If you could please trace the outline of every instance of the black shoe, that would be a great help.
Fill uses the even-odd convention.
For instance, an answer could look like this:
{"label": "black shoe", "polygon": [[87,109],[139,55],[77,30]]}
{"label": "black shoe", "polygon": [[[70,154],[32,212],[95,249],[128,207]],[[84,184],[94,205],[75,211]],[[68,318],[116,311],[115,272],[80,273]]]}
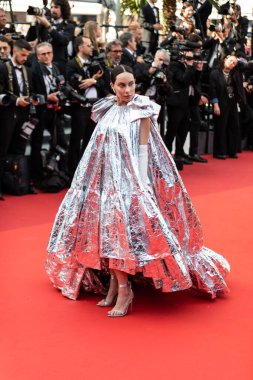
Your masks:
{"label": "black shoe", "polygon": [[190,165],[194,164],[193,163],[191,159],[187,157],[182,157],[182,160],[183,164]]}
{"label": "black shoe", "polygon": [[233,154],[235,155],[229,155],[229,158],[238,159],[239,158],[237,154]]}
{"label": "black shoe", "polygon": [[192,155],[189,155],[190,160],[194,162],[205,163],[209,162],[208,161],[208,160],[196,154]]}
{"label": "black shoe", "polygon": [[182,163],[188,165],[192,165],[193,162],[187,157],[189,156],[175,156],[175,160],[181,161]]}
{"label": "black shoe", "polygon": [[226,156],[224,155],[214,155],[213,157],[217,159],[225,160],[226,158]]}
{"label": "black shoe", "polygon": [[0,192],[0,200],[2,201],[6,200],[5,199],[3,195],[3,193]]}

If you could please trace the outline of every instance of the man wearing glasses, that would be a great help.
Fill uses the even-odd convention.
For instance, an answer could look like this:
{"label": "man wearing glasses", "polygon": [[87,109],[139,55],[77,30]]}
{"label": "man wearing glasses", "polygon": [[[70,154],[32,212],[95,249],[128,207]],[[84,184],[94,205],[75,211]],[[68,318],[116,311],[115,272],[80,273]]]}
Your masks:
{"label": "man wearing glasses", "polygon": [[53,62],[53,48],[51,44],[47,42],[43,42],[37,45],[36,50],[37,61],[34,61],[32,68],[32,76],[34,92],[37,94],[45,95],[44,96],[48,104],[38,105],[37,108],[37,115],[39,122],[32,135],[31,142],[31,174],[34,182],[39,189],[40,186],[39,181],[43,179],[43,169],[41,151],[43,140],[43,134],[45,129],[48,130],[51,136],[50,148],[57,144],[66,149],[67,145],[64,132],[62,125],[58,122],[60,115],[60,111],[57,107],[58,103],[57,78],[60,74],[58,67]]}
{"label": "man wearing glasses", "polygon": [[69,171],[70,175],[73,175],[85,149],[88,144],[95,127],[95,123],[91,118],[92,105],[99,99],[103,97],[107,94],[104,78],[104,67],[96,66],[96,70],[92,64],[93,48],[90,38],[83,36],[79,36],[75,39],[74,48],[75,46],[76,56],[66,64],[66,78],[77,91],[81,95],[87,100],[84,102],[80,102],[74,99],[71,100],[71,130],[68,160],[69,158]]}
{"label": "man wearing glasses", "polygon": [[107,68],[113,68],[120,64],[122,53],[123,53],[122,46],[121,42],[119,40],[115,40],[110,42],[106,45],[106,59],[105,61]]}

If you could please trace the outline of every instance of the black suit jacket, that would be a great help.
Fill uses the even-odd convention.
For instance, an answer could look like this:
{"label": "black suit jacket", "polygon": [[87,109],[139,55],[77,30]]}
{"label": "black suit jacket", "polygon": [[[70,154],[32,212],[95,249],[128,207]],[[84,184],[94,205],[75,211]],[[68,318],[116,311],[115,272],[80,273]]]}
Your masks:
{"label": "black suit jacket", "polygon": [[[77,74],[81,75],[83,79],[87,79],[91,77],[90,76],[89,73],[84,71],[80,66],[77,61],[75,57],[67,63],[66,68],[66,78],[69,82],[70,81],[73,75]],[[107,95],[106,88],[103,76],[101,78],[97,79],[97,82],[95,86],[97,90],[98,96],[98,98],[101,98]],[[82,94],[86,91],[78,90],[78,91],[81,95]]]}
{"label": "black suit jacket", "polygon": [[189,87],[193,82],[195,78],[196,73],[196,69],[192,66],[188,66],[181,62],[177,61],[172,61],[169,66],[168,79],[173,89],[173,93],[167,100],[168,105],[180,107],[187,107],[189,103]]}
{"label": "black suit jacket", "polygon": [[[10,92],[9,79],[9,75],[6,63],[0,63],[0,94],[5,94]],[[16,71],[13,66],[11,60],[10,63],[12,68],[13,86],[13,93],[10,106],[6,107],[4,107],[4,109],[8,109],[10,107],[15,107],[16,105],[17,98],[20,97],[20,90],[16,74]],[[26,67],[28,79],[29,87],[29,93],[31,94],[33,91],[33,86],[32,82],[30,69]],[[27,95],[29,94],[24,94]]]}
{"label": "black suit jacket", "polygon": [[[218,99],[219,104],[222,108],[226,107],[229,100],[228,95],[226,81],[223,73],[221,69],[216,69],[211,71],[209,83],[210,100]],[[237,69],[231,73],[232,77],[232,82],[234,91],[235,99],[238,102],[244,104],[246,103],[246,97],[245,92],[243,86],[243,80],[242,75]]]}
{"label": "black suit jacket", "polygon": [[144,18],[144,23],[143,21],[142,26],[152,32],[154,32],[154,30],[152,26],[158,22],[159,24],[159,9],[156,7],[155,6],[157,13],[158,21],[157,21],[152,7],[147,3],[141,9],[142,14]]}
{"label": "black suit jacket", "polygon": [[[34,93],[44,95],[46,98],[47,94],[47,91],[43,75],[46,71],[46,67],[42,66],[37,60],[33,62],[31,71],[32,75],[32,80]],[[54,63],[53,66],[53,76],[57,76],[61,74],[58,68]],[[50,92],[54,92],[53,90]]]}
{"label": "black suit jacket", "polygon": [[148,3],[141,8],[140,19],[141,24],[142,28],[147,30],[149,35],[149,36],[143,38],[147,38],[146,42],[148,42],[149,46],[148,50],[154,55],[157,49],[158,45],[158,41],[159,35],[158,31],[154,30],[153,25],[157,23],[160,23],[159,16],[159,8],[155,7],[157,15],[157,20],[153,9]]}
{"label": "black suit jacket", "polygon": [[32,26],[29,29],[26,38],[29,41],[34,41],[37,37],[40,43],[46,41],[51,43],[53,47],[54,61],[58,66],[62,74],[65,75],[65,71],[66,65],[68,58],[68,53],[67,49],[69,42],[73,41],[74,35],[74,31],[75,27],[74,24],[66,21],[64,21],[55,25],[49,34],[48,29],[40,25]]}
{"label": "black suit jacket", "polygon": [[121,58],[120,64],[126,65],[131,67],[133,68],[136,63],[136,57],[131,54],[125,47],[123,50],[123,52]]}

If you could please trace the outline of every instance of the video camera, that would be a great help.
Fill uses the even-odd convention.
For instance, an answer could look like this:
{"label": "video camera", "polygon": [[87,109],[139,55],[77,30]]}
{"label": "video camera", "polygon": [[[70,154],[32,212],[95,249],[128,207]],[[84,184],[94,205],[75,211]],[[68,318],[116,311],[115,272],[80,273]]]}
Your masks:
{"label": "video camera", "polygon": [[163,48],[168,48],[170,52],[170,57],[171,61],[189,60],[202,61],[203,59],[202,54],[198,53],[194,53],[193,57],[189,57],[184,53],[191,51],[195,52],[193,51],[196,49],[201,49],[202,45],[198,43],[189,41],[187,40],[174,40],[176,39],[169,41],[169,39],[168,38],[167,43],[167,45],[163,44]]}

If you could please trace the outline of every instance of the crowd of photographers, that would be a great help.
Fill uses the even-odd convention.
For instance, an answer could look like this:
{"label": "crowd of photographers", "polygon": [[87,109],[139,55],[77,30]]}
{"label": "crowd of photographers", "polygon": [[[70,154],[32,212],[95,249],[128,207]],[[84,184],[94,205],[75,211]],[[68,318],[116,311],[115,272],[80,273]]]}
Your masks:
{"label": "crowd of photographers", "polygon": [[[30,27],[26,36],[20,36],[12,29],[6,27],[7,20],[4,10],[0,9],[0,150],[0,199],[3,199],[7,175],[15,175],[14,170],[25,156],[28,139],[31,147],[29,187],[27,192],[36,192],[35,188],[45,191],[56,191],[68,186],[95,127],[95,123],[91,118],[92,105],[99,99],[112,94],[110,83],[110,70],[119,64],[125,64],[133,68],[136,80],[136,92],[149,97],[161,105],[159,119],[160,131],[168,150],[173,151],[178,169],[195,162],[206,163],[208,159],[201,157],[199,150],[199,133],[201,129],[209,130],[207,120],[211,119],[214,130],[213,155],[216,159],[237,158],[242,149],[242,140],[247,141],[247,147],[252,148],[253,98],[253,63],[247,52],[247,42],[248,20],[241,16],[240,7],[233,1],[220,7],[221,19],[212,25],[207,21],[213,7],[209,1],[184,2],[180,15],[167,34],[160,23],[159,11],[155,4],[157,0],[150,0],[141,9],[139,22],[132,22],[127,31],[122,31],[117,39],[104,44],[101,39],[101,28],[95,21],[88,21],[81,29],[70,20],[70,7],[67,0],[53,0],[48,8],[39,9],[30,6],[27,13],[36,16],[36,23]],[[50,136],[48,152],[41,152],[46,129]],[[13,162],[12,173],[7,173],[6,161]],[[190,131],[189,151],[186,153],[185,142]],[[70,128],[70,138],[66,137],[66,126]],[[165,36],[159,38],[159,33]]]}

